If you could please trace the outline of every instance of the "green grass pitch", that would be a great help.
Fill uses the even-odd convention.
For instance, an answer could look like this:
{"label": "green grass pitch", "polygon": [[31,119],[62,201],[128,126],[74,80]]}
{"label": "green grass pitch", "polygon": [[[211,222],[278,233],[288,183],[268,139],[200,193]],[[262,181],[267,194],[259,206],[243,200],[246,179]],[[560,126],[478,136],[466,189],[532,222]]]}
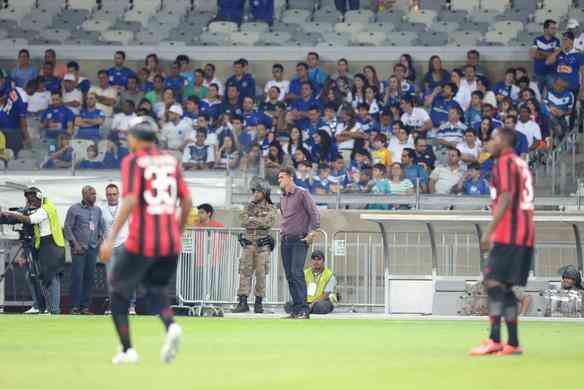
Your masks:
{"label": "green grass pitch", "polygon": [[177,318],[185,331],[181,349],[175,364],[163,365],[158,358],[163,336],[162,326],[155,317],[136,317],[131,319],[133,340],[141,359],[139,365],[113,366],[110,362],[118,344],[109,317],[57,316],[36,316],[0,315],[0,389],[69,389],[96,389],[155,388],[159,389],[222,388],[271,388],[275,389],[296,388],[354,388],[358,389],[379,388],[548,388],[566,384],[570,386],[581,381],[584,358],[584,329],[582,323],[522,322],[519,331],[527,353],[520,357],[495,357],[469,358],[466,352],[486,335],[487,323],[474,321],[417,321],[311,320],[307,321]]}

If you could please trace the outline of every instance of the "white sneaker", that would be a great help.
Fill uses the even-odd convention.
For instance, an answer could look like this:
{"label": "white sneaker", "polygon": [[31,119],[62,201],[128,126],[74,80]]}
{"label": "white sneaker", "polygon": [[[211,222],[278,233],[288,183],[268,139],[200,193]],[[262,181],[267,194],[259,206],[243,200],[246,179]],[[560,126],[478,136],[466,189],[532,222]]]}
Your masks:
{"label": "white sneaker", "polygon": [[129,315],[136,315],[136,313],[135,306],[131,306],[129,309]]}
{"label": "white sneaker", "polygon": [[170,363],[174,360],[179,349],[180,342],[180,338],[182,334],[182,329],[178,324],[174,323],[169,326],[161,352],[161,360],[165,363]]}
{"label": "white sneaker", "polygon": [[131,348],[124,352],[120,350],[112,359],[112,363],[116,365],[123,364],[133,364],[138,363],[139,359],[137,352],[132,348]]}
{"label": "white sneaker", "polygon": [[39,314],[40,312],[37,308],[33,307],[30,308],[30,309],[24,312],[24,314]]}

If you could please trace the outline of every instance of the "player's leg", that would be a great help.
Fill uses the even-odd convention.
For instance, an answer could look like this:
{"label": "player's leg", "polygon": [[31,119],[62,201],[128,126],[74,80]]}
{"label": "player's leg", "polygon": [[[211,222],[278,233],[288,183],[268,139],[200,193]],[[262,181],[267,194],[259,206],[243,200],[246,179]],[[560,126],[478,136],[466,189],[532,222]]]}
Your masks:
{"label": "player's leg", "polygon": [[172,277],[176,272],[178,258],[177,254],[172,256],[166,257],[153,260],[150,266],[144,276],[143,281],[146,288],[151,311],[157,314],[164,325],[166,330],[166,337],[161,352],[161,358],[163,362],[169,363],[173,361],[178,351],[182,329],[174,320],[173,312],[170,306],[167,287]]}
{"label": "player's leg", "polygon": [[123,250],[121,255],[117,257],[112,270],[111,279],[111,301],[112,319],[121,344],[122,349],[120,354],[116,355],[112,361],[117,364],[120,363],[126,363],[137,362],[137,355],[132,348],[128,315],[128,311],[130,303],[130,297],[143,277],[149,263],[143,258],[139,256]]}

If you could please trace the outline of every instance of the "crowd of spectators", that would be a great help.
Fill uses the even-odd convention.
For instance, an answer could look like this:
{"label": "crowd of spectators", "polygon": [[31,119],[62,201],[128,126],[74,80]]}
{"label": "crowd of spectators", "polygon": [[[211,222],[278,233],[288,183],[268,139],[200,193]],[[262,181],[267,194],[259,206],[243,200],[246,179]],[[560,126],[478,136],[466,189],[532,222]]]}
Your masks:
{"label": "crowd of spectators", "polygon": [[[59,62],[53,49],[47,50],[40,70],[33,66],[28,50],[21,49],[15,66],[0,72],[0,158],[17,157],[21,149],[33,141],[33,127],[26,122],[36,121],[47,156],[41,165],[46,168],[69,167],[73,162],[80,168],[116,168],[127,151],[126,134],[132,124],[147,117],[158,125],[160,146],[180,158],[186,170],[228,169],[258,173],[263,164],[266,178],[275,185],[279,168],[293,166],[297,171],[296,184],[316,194],[327,194],[342,191],[408,195],[417,185],[422,193],[486,194],[492,159],[485,146],[498,127],[514,129],[517,136],[516,153],[526,158],[554,146],[574,125],[576,101],[584,96],[584,47],[574,47],[576,25],[557,38],[557,23],[549,19],[530,52],[534,67],[532,72],[522,67],[508,68],[500,81],[489,77],[477,50],[468,51],[466,64],[454,69],[445,69],[438,54],[430,58],[424,74],[417,74],[411,55],[403,54],[389,75],[381,75],[371,64],[356,70],[345,58],[337,59],[335,74],[324,72],[318,52],[308,52],[305,61],[296,63],[293,76],[288,79],[283,65],[277,63],[272,66],[272,78],[264,85],[257,85],[246,58],[233,61],[233,74],[224,80],[218,79],[212,62],[193,70],[188,55],[179,55],[169,67],[162,66],[156,54],[147,55],[141,68],[128,68],[124,51],[115,52],[112,67],[97,72],[97,82],[90,81],[77,62]],[[72,142],[85,140],[87,147],[81,160],[74,159]]]}

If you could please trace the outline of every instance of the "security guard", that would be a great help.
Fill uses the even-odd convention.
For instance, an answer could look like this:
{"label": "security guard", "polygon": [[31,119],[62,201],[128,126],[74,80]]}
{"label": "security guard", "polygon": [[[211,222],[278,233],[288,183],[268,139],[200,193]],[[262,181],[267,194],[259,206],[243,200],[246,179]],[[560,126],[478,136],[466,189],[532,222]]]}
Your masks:
{"label": "security guard", "polygon": [[246,229],[245,233],[240,234],[239,241],[243,248],[239,269],[240,279],[238,294],[239,302],[237,306],[232,312],[237,313],[249,312],[248,299],[251,287],[252,277],[254,273],[256,281],[255,288],[255,298],[254,313],[263,313],[262,299],[265,295],[266,283],[266,276],[269,272],[270,254],[274,247],[274,240],[270,234],[270,230],[274,225],[276,218],[276,212],[270,197],[270,185],[262,179],[254,178],[251,184],[251,190],[253,194],[253,199],[245,208],[240,215],[241,225]]}

